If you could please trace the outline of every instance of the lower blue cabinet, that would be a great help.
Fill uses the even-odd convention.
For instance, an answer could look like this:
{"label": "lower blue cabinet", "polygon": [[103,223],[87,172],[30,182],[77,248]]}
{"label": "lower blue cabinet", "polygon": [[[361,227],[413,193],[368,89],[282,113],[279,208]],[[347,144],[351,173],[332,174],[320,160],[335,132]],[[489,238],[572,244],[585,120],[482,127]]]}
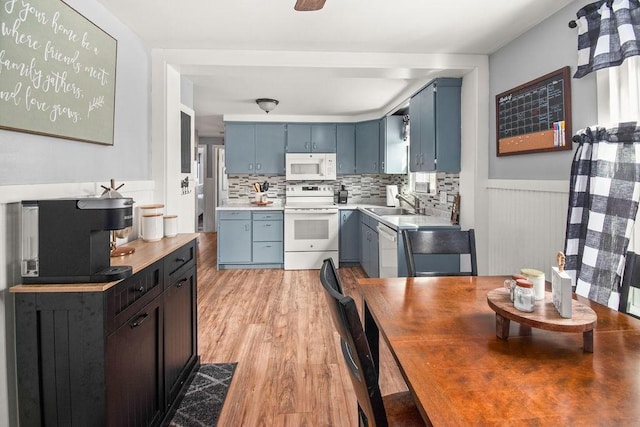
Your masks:
{"label": "lower blue cabinet", "polygon": [[360,214],[358,210],[339,210],[340,219],[339,240],[339,253],[340,263],[358,263],[360,254],[359,244],[360,242]]}
{"label": "lower blue cabinet", "polygon": [[283,211],[267,211],[235,210],[231,211],[223,210],[219,214],[218,241],[218,269],[243,268],[282,268],[284,260],[283,233]]}
{"label": "lower blue cabinet", "polygon": [[361,233],[360,238],[361,255],[360,262],[362,267],[368,276],[369,277],[379,277],[379,252],[378,241],[379,237],[376,229],[377,225],[377,221],[367,215],[363,214],[361,215],[360,230]]}

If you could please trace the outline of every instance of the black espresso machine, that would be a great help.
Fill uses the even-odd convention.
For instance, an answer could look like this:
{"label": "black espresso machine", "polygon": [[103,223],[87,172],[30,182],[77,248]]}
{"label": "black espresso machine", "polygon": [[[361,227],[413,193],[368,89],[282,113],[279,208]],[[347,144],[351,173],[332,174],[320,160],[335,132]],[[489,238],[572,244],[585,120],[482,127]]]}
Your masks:
{"label": "black espresso machine", "polygon": [[23,283],[86,283],[115,281],[131,276],[132,272],[131,266],[110,266],[110,231],[123,229],[132,225],[133,219],[133,198],[71,198],[29,201],[22,201],[22,275]]}

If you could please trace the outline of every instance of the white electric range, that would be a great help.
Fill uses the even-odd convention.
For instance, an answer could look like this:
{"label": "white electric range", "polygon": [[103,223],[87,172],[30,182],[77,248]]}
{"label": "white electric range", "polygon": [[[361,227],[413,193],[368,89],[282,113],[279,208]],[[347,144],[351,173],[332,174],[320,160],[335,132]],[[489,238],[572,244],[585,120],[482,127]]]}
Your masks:
{"label": "white electric range", "polygon": [[284,210],[284,270],[319,269],[324,259],[332,257],[338,265],[339,243],[338,225],[339,219],[338,208],[334,201],[334,190],[332,186],[327,184],[309,185],[296,185],[288,184],[285,190],[286,199]]}

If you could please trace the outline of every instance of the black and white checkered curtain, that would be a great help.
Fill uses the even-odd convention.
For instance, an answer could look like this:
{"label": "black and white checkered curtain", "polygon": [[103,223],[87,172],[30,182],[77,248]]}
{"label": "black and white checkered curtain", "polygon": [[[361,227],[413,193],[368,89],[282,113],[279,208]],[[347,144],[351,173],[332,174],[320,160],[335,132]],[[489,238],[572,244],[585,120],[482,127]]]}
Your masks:
{"label": "black and white checkered curtain", "polygon": [[618,128],[608,129],[600,128],[580,130],[573,140],[579,144],[572,164],[565,247],[566,271],[572,278],[576,293],[617,310],[619,299],[619,288],[624,267],[624,259],[632,232],[640,198],[640,127],[633,123],[621,123]]}
{"label": "black and white checkered curtain", "polygon": [[580,78],[595,70],[620,65],[626,58],[640,54],[640,0],[602,0],[585,6],[577,12],[578,36],[578,66],[573,78]]}

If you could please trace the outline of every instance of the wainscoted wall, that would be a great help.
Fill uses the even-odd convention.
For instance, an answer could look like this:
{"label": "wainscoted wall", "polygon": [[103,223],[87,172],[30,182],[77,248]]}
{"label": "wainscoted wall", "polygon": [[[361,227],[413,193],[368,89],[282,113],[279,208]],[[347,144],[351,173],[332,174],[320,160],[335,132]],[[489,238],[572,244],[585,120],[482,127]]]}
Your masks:
{"label": "wainscoted wall", "polygon": [[[350,203],[384,204],[386,200],[386,185],[397,185],[401,193],[410,191],[407,175],[395,175],[377,174],[375,175],[340,175],[336,181],[309,182],[304,184],[327,184],[332,185],[337,197],[337,192],[343,184],[348,191]],[[234,200],[252,199],[254,192],[252,183],[268,181],[269,185],[268,198],[285,199],[285,188],[287,183],[284,176],[242,175],[228,175],[229,199]],[[429,214],[448,216],[451,211],[454,196],[459,193],[459,174],[437,174],[438,192],[434,195],[422,193],[418,195],[425,204]],[[439,195],[441,191],[447,191],[447,204],[440,204]]]}
{"label": "wainscoted wall", "polygon": [[488,187],[488,228],[487,232],[489,269],[486,274],[515,274],[522,268],[533,268],[543,271],[549,280],[552,268],[556,263],[556,252],[564,250],[564,242],[568,201],[568,181],[538,181],[490,180]]}

